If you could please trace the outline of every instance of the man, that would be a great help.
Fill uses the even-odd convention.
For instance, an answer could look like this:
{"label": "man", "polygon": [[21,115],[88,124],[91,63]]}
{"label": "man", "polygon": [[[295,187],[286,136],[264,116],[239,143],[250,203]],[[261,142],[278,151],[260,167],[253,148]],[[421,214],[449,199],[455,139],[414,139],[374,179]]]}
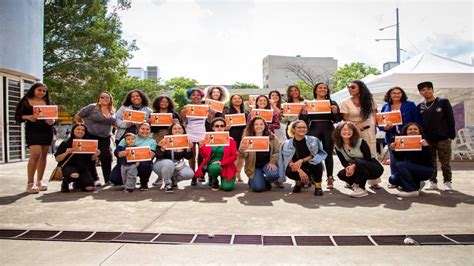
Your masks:
{"label": "man", "polygon": [[444,183],[444,187],[446,191],[452,190],[452,173],[450,165],[451,155],[451,143],[455,136],[455,122],[452,107],[448,99],[439,98],[434,96],[433,82],[427,81],[417,85],[419,92],[425,100],[417,106],[423,122],[423,130],[432,148],[433,154],[432,158],[435,169],[432,177],[426,189],[431,190],[437,189],[437,156],[439,159],[443,175]]}

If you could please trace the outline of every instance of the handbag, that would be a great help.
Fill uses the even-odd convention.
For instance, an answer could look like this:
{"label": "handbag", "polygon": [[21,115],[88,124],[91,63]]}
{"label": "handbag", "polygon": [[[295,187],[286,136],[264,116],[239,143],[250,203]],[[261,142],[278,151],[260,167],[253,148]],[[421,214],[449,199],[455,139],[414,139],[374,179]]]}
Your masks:
{"label": "handbag", "polygon": [[52,172],[49,179],[49,182],[54,181],[61,181],[63,180],[63,176],[62,167],[64,167],[66,163],[70,160],[73,155],[72,155],[60,166],[56,166],[54,170]]}

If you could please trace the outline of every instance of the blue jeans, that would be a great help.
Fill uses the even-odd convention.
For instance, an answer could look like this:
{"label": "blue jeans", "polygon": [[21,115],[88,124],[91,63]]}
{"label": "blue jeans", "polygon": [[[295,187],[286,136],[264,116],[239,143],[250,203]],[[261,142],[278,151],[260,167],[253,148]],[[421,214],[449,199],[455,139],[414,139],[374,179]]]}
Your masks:
{"label": "blue jeans", "polygon": [[396,167],[395,166],[397,162],[397,161],[394,155],[394,151],[390,148],[390,144],[392,143],[387,143],[388,147],[388,151],[390,156],[390,165],[391,175],[390,175],[388,180],[390,184],[399,186],[399,181],[397,177],[398,176]]}
{"label": "blue jeans", "polygon": [[397,172],[397,180],[403,191],[410,192],[419,190],[420,186],[420,182],[427,180],[431,178],[433,173],[433,168],[404,161],[399,161],[395,164],[395,168]]}
{"label": "blue jeans", "polygon": [[253,192],[260,192],[265,191],[265,182],[269,182],[271,183],[275,181],[279,178],[278,169],[278,165],[277,168],[273,171],[269,170],[268,167],[268,163],[262,168],[255,168],[255,172],[254,176],[250,181],[250,188],[251,186]]}

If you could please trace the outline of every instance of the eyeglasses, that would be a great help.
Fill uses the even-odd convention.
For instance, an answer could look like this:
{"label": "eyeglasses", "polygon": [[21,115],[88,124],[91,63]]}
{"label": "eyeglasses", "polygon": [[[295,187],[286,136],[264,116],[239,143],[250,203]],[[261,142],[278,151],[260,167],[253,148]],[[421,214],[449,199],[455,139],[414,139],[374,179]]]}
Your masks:
{"label": "eyeglasses", "polygon": [[108,96],[100,96],[100,99],[110,99],[110,97]]}
{"label": "eyeglasses", "polygon": [[219,124],[220,125],[215,125],[212,127],[219,128],[225,128],[225,125]]}

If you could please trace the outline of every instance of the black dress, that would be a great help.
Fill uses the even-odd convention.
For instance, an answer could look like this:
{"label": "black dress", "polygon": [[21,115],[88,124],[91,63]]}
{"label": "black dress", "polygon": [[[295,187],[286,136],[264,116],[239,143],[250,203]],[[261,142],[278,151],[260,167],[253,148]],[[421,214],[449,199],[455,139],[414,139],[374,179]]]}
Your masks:
{"label": "black dress", "polygon": [[33,115],[33,108],[26,100],[19,108],[17,115],[17,121],[21,122],[25,122],[25,128],[26,142],[28,146],[37,145],[51,145],[53,138],[53,125],[48,125],[45,120],[36,120],[36,122],[32,122],[28,120],[23,120],[21,117],[24,115]]}

